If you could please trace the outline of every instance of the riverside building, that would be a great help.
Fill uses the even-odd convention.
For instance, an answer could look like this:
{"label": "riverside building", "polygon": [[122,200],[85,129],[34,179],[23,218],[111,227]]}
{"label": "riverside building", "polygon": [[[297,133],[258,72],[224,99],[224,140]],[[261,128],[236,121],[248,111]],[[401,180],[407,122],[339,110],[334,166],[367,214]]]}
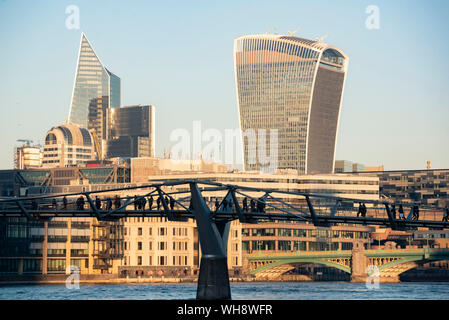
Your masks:
{"label": "riverside building", "polygon": [[[22,219],[11,221],[2,225],[4,250],[0,257],[1,274],[50,274],[64,273],[68,265],[78,266],[82,274],[111,274],[122,277],[174,277],[198,274],[201,253],[196,222],[190,219],[186,222],[168,221],[164,218],[126,218],[116,223],[98,223],[95,218],[79,219],[61,219],[37,226]],[[222,167],[193,160],[190,164],[183,162],[177,164],[169,159],[144,159],[132,159],[130,168],[110,165],[108,173],[106,167],[55,168],[47,170],[16,170],[0,171],[0,186],[15,185],[3,193],[11,197],[24,188],[28,189],[28,195],[45,192],[50,193],[84,192],[155,183],[168,180],[197,179],[261,188],[331,194],[360,199],[378,199],[378,177],[322,175],[293,175],[283,171],[275,175],[246,172],[212,172]],[[231,277],[244,273],[245,255],[256,250],[281,251],[349,249],[354,241],[369,242],[370,227],[337,226],[324,230],[305,223],[261,223],[257,225],[249,225],[232,221],[228,241],[228,265]],[[145,195],[148,190],[111,191],[100,196],[104,197]],[[214,191],[207,195],[205,200],[212,210],[214,200],[225,196],[225,191]],[[113,180],[113,176],[120,176],[118,169],[129,170],[127,175],[121,175],[125,180]],[[74,179],[51,178],[52,176],[69,175],[68,170],[73,170]],[[152,171],[145,173],[143,162],[150,162]],[[177,186],[163,188],[165,192],[180,191]],[[135,168],[140,170],[137,175],[131,174]],[[180,193],[174,197],[183,197]],[[15,181],[22,181],[19,186]]]}

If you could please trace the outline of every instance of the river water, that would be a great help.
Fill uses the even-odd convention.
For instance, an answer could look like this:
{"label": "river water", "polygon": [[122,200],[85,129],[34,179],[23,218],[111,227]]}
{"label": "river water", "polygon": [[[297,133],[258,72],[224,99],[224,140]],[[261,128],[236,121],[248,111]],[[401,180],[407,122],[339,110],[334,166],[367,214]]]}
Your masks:
{"label": "river water", "polygon": [[[252,282],[248,283],[231,283],[232,299],[237,300],[352,300],[380,299],[418,300],[449,300],[449,283],[411,283],[379,284],[379,289],[368,289],[364,283],[335,282]],[[79,289],[68,289],[63,285],[0,285],[0,299],[21,300],[134,300],[152,300],[156,299],[160,300],[195,299],[196,295],[196,284],[140,284],[112,285],[80,285]]]}

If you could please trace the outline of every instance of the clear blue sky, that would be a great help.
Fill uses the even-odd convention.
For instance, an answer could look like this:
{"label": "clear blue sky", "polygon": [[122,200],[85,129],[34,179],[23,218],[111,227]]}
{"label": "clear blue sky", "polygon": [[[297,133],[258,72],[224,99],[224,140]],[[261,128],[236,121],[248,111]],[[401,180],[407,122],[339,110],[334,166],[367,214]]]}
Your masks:
{"label": "clear blue sky", "polygon": [[[283,34],[301,27],[297,35],[313,39],[327,34],[325,42],[340,48],[349,56],[349,67],[341,113],[336,157],[369,165],[384,165],[387,170],[425,168],[427,159],[432,161],[432,168],[449,168],[449,36],[449,1],[261,1],[38,1],[0,0],[0,39],[2,44],[0,52],[0,170],[13,167],[13,149],[17,139],[33,139],[42,141],[47,130],[65,120],[68,115],[81,31],[85,32],[102,62],[122,79],[122,105],[151,104],[156,106],[156,147],[157,155],[170,146],[169,133],[176,128],[191,129],[193,120],[201,120],[203,129],[216,128],[223,131],[227,128],[239,128],[233,66],[233,40],[242,35],[264,33],[272,29]],[[368,5],[377,5],[380,11],[380,30],[369,30],[364,26],[368,15],[365,10]],[[80,8],[80,30],[66,29],[66,7],[73,4]]]}

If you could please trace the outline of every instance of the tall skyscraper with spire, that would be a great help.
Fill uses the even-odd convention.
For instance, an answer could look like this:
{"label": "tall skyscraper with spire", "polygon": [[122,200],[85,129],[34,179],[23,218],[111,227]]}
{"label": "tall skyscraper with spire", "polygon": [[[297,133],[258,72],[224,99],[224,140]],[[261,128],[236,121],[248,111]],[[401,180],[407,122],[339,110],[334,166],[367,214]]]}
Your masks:
{"label": "tall skyscraper with spire", "polygon": [[[234,43],[235,72],[240,124],[243,133],[247,130],[274,129],[278,130],[278,169],[297,169],[299,174],[333,173],[338,124],[344,85],[348,63],[348,58],[341,50],[323,43],[321,39],[311,40],[300,38],[292,35],[264,34],[262,35],[250,35],[237,38]],[[259,170],[264,167],[258,162],[250,161],[249,153],[255,154],[254,146],[261,147],[256,143],[250,143],[242,137],[245,170]],[[270,150],[269,139],[265,139],[266,145],[265,150]]]}
{"label": "tall skyscraper with spire", "polygon": [[72,95],[69,118],[69,123],[76,124],[83,128],[90,129],[94,129],[100,139],[107,139],[108,129],[108,118],[107,114],[110,108],[119,108],[121,103],[121,99],[120,78],[105,68],[96,54],[84,33],[82,33],[76,73]]}

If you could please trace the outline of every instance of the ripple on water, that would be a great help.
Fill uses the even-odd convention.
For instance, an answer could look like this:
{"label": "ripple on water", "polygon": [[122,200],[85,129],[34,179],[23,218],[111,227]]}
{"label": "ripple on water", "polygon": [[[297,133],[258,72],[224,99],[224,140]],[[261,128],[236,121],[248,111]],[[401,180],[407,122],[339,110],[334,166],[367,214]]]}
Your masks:
{"label": "ripple on water", "polygon": [[[321,300],[325,299],[340,300],[346,299],[351,300],[358,299],[428,299],[445,300],[449,299],[449,283],[415,283],[381,284],[378,290],[370,290],[362,283],[334,282],[273,282],[267,283],[257,282],[249,283],[231,283],[232,298],[236,300],[254,300],[258,299],[265,300]],[[0,299],[35,300],[123,300],[160,299],[164,300],[181,299],[196,299],[196,284],[138,284],[116,285],[80,285],[80,289],[68,289],[63,285],[15,285],[0,286]]]}

